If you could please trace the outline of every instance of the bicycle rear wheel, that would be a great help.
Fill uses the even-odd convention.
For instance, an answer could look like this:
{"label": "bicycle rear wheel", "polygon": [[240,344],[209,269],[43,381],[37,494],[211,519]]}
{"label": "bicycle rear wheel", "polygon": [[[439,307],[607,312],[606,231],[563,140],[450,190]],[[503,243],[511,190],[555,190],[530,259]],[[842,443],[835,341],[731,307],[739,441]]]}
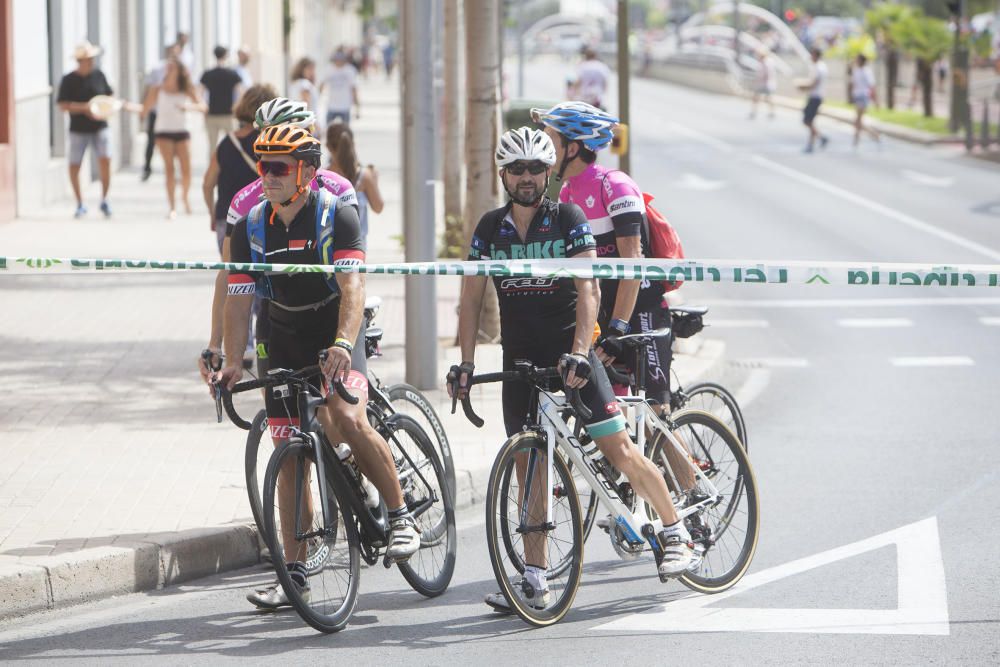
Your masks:
{"label": "bicycle rear wheel", "polygon": [[443,467],[423,428],[408,415],[398,413],[385,420],[390,429],[388,441],[396,463],[404,498],[420,529],[421,544],[419,550],[405,562],[399,564],[400,571],[408,583],[419,593],[430,598],[439,595],[447,589],[453,575],[456,561],[457,539],[453,502]]}
{"label": "bicycle rear wheel", "polygon": [[[685,519],[685,523],[692,535],[693,542],[704,551],[700,564],[680,577],[682,583],[692,589],[704,593],[718,593],[730,588],[746,573],[756,549],[759,531],[759,503],[754,475],[745,451],[735,435],[714,415],[698,410],[684,410],[671,415],[672,432],[688,447],[696,465],[714,486],[718,494],[714,503]],[[675,474],[667,472],[670,464],[665,450],[674,446],[658,431],[649,448],[649,458],[655,463],[672,488]],[[684,494],[674,493],[674,503],[680,508],[687,502],[711,497],[711,490],[700,478],[696,478],[695,486]]]}
{"label": "bicycle rear wheel", "polygon": [[[583,538],[579,503],[571,473],[560,456],[554,456],[552,462],[554,480],[547,480],[548,457],[546,445],[533,432],[515,434],[501,449],[491,471],[486,501],[486,519],[488,546],[495,577],[512,610],[528,623],[540,627],[551,625],[562,619],[571,607],[580,583],[583,558]],[[524,562],[537,560],[531,564],[547,568],[547,596],[533,589],[524,579]],[[550,523],[546,525],[547,506],[550,500],[552,504]],[[554,488],[561,488],[560,494],[553,493]]]}
{"label": "bicycle rear wheel", "polygon": [[720,419],[738,438],[744,449],[748,451],[748,436],[743,414],[733,394],[721,385],[711,382],[700,382],[683,389],[683,394],[688,398],[682,407],[700,410],[710,413]]}
{"label": "bicycle rear wheel", "polygon": [[[357,603],[360,569],[360,541],[354,518],[342,503],[338,502],[333,488],[328,481],[318,479],[312,446],[299,441],[292,441],[274,451],[265,476],[263,501],[265,526],[274,565],[280,582],[290,602],[302,619],[317,630],[328,633],[340,631],[347,623]],[[306,587],[302,588],[294,582],[285,564],[296,561],[304,563],[309,573]],[[325,483],[328,503],[324,513],[319,492],[319,483]]]}
{"label": "bicycle rear wheel", "polygon": [[434,447],[442,464],[444,473],[450,490],[452,499],[456,498],[456,483],[454,466],[450,446],[446,432],[436,412],[433,408],[429,399],[414,386],[404,383],[398,383],[390,386],[385,390],[390,399],[393,409],[411,417],[422,427],[429,440]]}

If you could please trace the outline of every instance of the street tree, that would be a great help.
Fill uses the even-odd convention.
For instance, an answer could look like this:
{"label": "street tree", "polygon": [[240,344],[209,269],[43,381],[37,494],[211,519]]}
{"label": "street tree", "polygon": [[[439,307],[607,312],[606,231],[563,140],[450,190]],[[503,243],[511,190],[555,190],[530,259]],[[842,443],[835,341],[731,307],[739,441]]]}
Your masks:
{"label": "street tree", "polygon": [[886,3],[880,3],[867,11],[865,15],[865,28],[874,38],[879,47],[886,66],[886,73],[885,82],[886,88],[884,97],[887,108],[893,109],[895,101],[895,91],[898,81],[900,50],[892,29],[894,25],[912,14],[913,10],[906,5]]}
{"label": "street tree", "polygon": [[949,51],[952,44],[952,35],[946,23],[942,20],[926,16],[921,12],[912,12],[909,16],[895,23],[891,29],[894,41],[905,54],[913,58],[917,65],[917,79],[921,85],[924,115],[928,117],[933,117],[933,75],[934,63]]}
{"label": "street tree", "polygon": [[[466,173],[465,230],[466,248],[481,214],[498,206],[499,189],[497,172],[494,163],[495,147],[499,137],[500,67],[499,24],[500,19],[499,0],[480,0],[464,4],[466,36],[466,121],[465,125]],[[480,338],[491,341],[499,340],[500,329],[498,303],[495,291],[490,281],[484,300]]]}

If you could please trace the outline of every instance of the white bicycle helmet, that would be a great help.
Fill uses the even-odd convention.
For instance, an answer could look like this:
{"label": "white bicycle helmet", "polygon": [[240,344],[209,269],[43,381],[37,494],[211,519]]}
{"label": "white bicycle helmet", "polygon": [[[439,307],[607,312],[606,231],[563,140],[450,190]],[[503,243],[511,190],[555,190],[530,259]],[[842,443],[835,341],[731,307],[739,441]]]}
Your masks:
{"label": "white bicycle helmet", "polygon": [[504,133],[501,137],[495,153],[495,162],[498,167],[503,167],[516,161],[540,161],[547,165],[551,166],[555,164],[556,158],[555,148],[550,138],[543,131],[524,126]]}
{"label": "white bicycle helmet", "polygon": [[281,124],[286,124],[309,131],[315,124],[315,115],[308,107],[306,103],[301,101],[293,101],[282,97],[278,97],[264,103],[256,110],[254,124],[259,130],[271,126]]}

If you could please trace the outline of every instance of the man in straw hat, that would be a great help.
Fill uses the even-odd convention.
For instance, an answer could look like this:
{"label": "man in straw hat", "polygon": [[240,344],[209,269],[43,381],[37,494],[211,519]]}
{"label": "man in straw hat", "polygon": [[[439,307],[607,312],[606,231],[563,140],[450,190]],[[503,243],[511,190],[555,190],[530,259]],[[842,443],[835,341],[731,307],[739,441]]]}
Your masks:
{"label": "man in straw hat", "polygon": [[79,172],[87,147],[93,144],[98,160],[102,191],[100,209],[107,218],[112,215],[107,199],[110,183],[110,146],[108,125],[104,119],[95,117],[88,102],[97,95],[112,95],[112,91],[102,71],[95,66],[95,58],[102,53],[102,49],[85,40],[74,49],[73,55],[77,62],[77,68],[64,76],[60,83],[57,101],[61,110],[70,113],[69,174],[77,203],[75,218],[82,218],[87,212],[82,199]]}

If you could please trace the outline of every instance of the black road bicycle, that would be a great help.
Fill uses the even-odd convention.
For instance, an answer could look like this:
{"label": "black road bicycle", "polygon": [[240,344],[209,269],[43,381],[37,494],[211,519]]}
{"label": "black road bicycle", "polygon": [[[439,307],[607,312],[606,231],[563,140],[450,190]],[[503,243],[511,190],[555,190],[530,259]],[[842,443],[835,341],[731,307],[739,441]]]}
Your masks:
{"label": "black road bicycle", "polygon": [[[376,505],[367,494],[352,457],[342,461],[328,441],[315,413],[325,398],[308,381],[321,373],[317,365],[297,371],[272,369],[266,378],[239,383],[232,389],[232,394],[264,388],[280,399],[297,401],[301,426],[293,429],[287,444],[273,451],[264,480],[262,508],[264,534],[280,582],[292,606],[309,625],[323,632],[337,632],[347,625],[357,602],[361,560],[372,566],[381,559],[387,568],[393,564],[384,556],[390,533],[387,509],[380,499]],[[454,571],[457,545],[453,502],[443,465],[423,429],[406,414],[385,415],[380,407],[368,402],[367,414],[389,446],[408,508],[416,520],[421,539],[419,551],[398,566],[405,580],[419,593],[430,598],[446,591]],[[285,562],[304,562],[308,573],[306,589],[294,584]],[[351,403],[359,402],[339,381],[333,385],[339,396]],[[229,393],[222,395],[227,412],[233,409]],[[278,491],[286,484],[291,486],[291,493]]]}
{"label": "black road bicycle", "polygon": [[[396,413],[406,414],[415,420],[436,450],[443,466],[452,497],[456,497],[455,473],[449,442],[444,428],[429,399],[416,388],[406,383],[399,383],[385,386],[369,367],[368,373],[369,387],[369,408],[375,407],[384,419]],[[225,412],[233,423],[248,432],[244,455],[245,479],[252,516],[265,545],[266,541],[262,510],[263,481],[273,449],[266,445],[261,448],[261,442],[269,427],[265,411],[260,409],[250,423],[245,420],[223,400],[224,389],[217,388],[216,395],[218,418]],[[366,358],[371,359],[380,355],[379,346],[383,333],[382,329],[371,325],[381,306],[381,299],[376,296],[366,299],[363,320],[366,324],[365,343]],[[265,559],[269,559],[269,552],[265,551]]]}

